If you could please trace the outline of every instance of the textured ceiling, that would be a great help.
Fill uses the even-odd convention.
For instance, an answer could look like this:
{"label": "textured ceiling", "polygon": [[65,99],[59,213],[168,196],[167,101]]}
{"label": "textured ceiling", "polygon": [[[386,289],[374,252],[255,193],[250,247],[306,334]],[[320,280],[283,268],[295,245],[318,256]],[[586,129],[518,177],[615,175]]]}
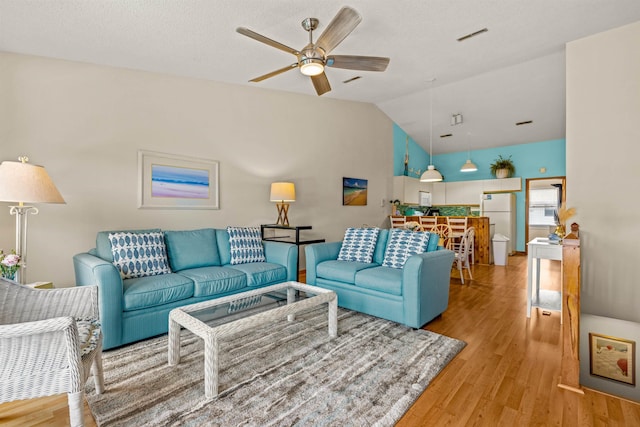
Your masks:
{"label": "textured ceiling", "polygon": [[[425,149],[429,149],[430,100],[433,108],[433,154],[563,138],[565,134],[565,98],[564,47],[566,42],[640,20],[640,0],[408,0],[400,1],[366,0],[343,1],[273,0],[206,1],[202,0],[0,0],[0,51],[20,53],[184,76],[293,92],[316,96],[309,79],[294,70],[258,83],[248,83],[250,79],[293,63],[294,56],[235,33],[236,27],[243,26],[296,49],[304,47],[308,36],[299,23],[305,18],[314,17],[320,20],[316,38],[342,6],[349,5],[361,14],[362,22],[332,53],[391,57],[390,65],[384,73],[328,69],[327,74],[333,89],[323,97],[374,103]],[[489,31],[464,42],[457,42],[457,38],[486,27]],[[463,114],[463,124],[450,127],[450,118],[453,113]],[[356,76],[363,77],[347,85],[341,82]],[[515,126],[515,122],[533,120],[531,125]],[[438,137],[449,132],[454,135],[448,138]]]}

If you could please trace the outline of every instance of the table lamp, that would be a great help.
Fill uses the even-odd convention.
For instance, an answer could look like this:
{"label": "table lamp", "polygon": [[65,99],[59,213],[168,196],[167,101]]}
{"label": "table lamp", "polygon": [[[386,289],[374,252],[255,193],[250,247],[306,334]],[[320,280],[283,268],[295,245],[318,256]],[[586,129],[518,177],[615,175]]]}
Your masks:
{"label": "table lamp", "polygon": [[19,205],[9,206],[11,215],[16,215],[16,253],[21,257],[17,280],[21,284],[26,284],[27,248],[27,214],[38,214],[38,208],[31,206],[26,206],[25,203],[66,203],[43,166],[29,164],[26,155],[18,158],[19,162],[5,161],[0,164],[0,201],[7,202],[15,202]]}
{"label": "table lamp", "polygon": [[271,184],[270,202],[277,202],[276,205],[278,212],[278,219],[276,224],[279,225],[289,226],[288,216],[289,202],[295,202],[295,188],[294,183],[286,182],[275,182]]}

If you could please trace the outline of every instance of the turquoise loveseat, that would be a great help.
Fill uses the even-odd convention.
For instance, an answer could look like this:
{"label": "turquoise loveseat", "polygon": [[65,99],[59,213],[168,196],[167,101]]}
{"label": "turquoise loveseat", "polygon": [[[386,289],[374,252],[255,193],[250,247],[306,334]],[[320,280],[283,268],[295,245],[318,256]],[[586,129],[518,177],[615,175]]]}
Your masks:
{"label": "turquoise loveseat", "polygon": [[[97,234],[96,247],[85,253],[76,254],[73,258],[77,286],[99,285],[99,308],[104,338],[103,347],[108,349],[164,333],[168,331],[168,313],[174,308],[245,291],[253,288],[266,286],[296,279],[297,252],[296,245],[269,241],[260,242],[264,252],[265,262],[245,262],[235,265],[231,264],[231,246],[227,229],[209,229],[163,232],[159,229],[141,230],[104,231]],[[166,249],[167,268],[155,259],[144,268],[158,269],[144,277],[123,278],[123,274],[114,264],[114,254],[110,237],[115,233],[128,236],[159,236]],[[138,252],[134,250],[126,255],[134,257]]]}
{"label": "turquoise loveseat", "polygon": [[420,328],[446,310],[448,305],[451,270],[455,255],[451,250],[437,248],[437,235],[431,234],[430,240],[433,244],[428,245],[427,252],[412,255],[407,258],[401,269],[383,266],[390,230],[381,229],[378,234],[371,262],[338,261],[343,242],[322,243],[310,245],[305,248],[306,260],[306,282],[310,284],[332,290],[337,293],[339,306],[397,322],[415,328]]}

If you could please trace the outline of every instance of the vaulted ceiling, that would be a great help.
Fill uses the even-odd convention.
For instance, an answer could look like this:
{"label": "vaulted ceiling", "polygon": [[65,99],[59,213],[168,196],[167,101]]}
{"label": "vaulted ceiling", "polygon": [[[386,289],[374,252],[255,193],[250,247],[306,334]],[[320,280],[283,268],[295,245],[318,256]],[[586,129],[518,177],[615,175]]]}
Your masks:
{"label": "vaulted ceiling", "polygon": [[[567,42],[640,20],[640,0],[408,0],[400,1],[376,0],[328,1],[290,0],[249,0],[227,1],[177,0],[156,1],[150,0],[0,0],[0,51],[27,54],[211,80],[317,96],[309,79],[295,69],[255,84],[248,80],[296,62],[294,56],[236,33],[240,25],[298,50],[308,43],[308,36],[300,21],[311,16],[320,20],[316,38],[344,4],[358,11],[363,20],[332,53],[342,55],[386,56],[392,58],[385,73],[328,68],[326,73],[333,89],[321,97],[374,103],[427,151],[432,133],[434,154],[556,139],[565,137],[565,66],[564,47]],[[485,32],[462,42],[457,38],[487,28]],[[452,114],[462,114],[462,123],[451,127]],[[517,121],[533,123],[516,126]]]}

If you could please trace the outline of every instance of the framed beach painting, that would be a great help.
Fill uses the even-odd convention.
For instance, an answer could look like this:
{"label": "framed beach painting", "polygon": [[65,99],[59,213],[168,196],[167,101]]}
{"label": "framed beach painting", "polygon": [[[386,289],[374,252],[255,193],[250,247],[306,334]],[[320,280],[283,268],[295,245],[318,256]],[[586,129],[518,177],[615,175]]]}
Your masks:
{"label": "framed beach painting", "polygon": [[635,386],[635,341],[592,333],[589,334],[590,374],[601,377]]}
{"label": "framed beach painting", "polygon": [[217,161],[149,151],[139,150],[138,155],[138,171],[139,175],[138,196],[139,208],[174,209],[219,209],[219,162]]}
{"label": "framed beach painting", "polygon": [[364,179],[350,178],[343,177],[343,206],[367,206],[367,190],[368,180]]}

